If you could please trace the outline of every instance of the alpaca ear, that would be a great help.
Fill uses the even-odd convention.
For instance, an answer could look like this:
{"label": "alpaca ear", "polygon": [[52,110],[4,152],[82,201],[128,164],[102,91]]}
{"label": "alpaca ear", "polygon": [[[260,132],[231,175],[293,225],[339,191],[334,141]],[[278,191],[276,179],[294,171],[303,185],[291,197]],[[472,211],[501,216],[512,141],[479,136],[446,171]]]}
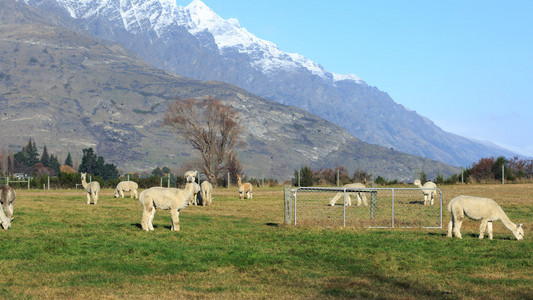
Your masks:
{"label": "alpaca ear", "polygon": [[518,228],[521,228],[522,227],[522,223],[518,225]]}

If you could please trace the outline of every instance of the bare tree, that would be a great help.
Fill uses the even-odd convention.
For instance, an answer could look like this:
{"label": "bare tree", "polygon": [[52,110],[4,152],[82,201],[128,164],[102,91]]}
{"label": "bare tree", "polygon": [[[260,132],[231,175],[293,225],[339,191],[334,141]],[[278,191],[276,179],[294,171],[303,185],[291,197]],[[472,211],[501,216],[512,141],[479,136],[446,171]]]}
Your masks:
{"label": "bare tree", "polygon": [[238,111],[216,99],[209,97],[207,99],[199,100],[195,100],[190,98],[186,100],[179,99],[170,103],[165,114],[165,124],[173,127],[177,135],[183,137],[190,143],[192,147],[200,152],[203,163],[202,170],[210,178],[218,178],[218,175],[227,170],[230,166],[233,159],[235,159],[237,149],[244,144],[240,135],[242,131],[242,127]]}

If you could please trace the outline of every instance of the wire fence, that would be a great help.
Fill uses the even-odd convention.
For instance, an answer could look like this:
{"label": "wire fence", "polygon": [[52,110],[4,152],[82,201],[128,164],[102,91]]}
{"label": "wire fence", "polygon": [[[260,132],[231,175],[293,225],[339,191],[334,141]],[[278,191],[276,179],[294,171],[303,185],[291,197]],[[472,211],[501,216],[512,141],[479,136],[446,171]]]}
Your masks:
{"label": "wire fence", "polygon": [[442,205],[443,194],[438,188],[430,189],[424,188],[424,190],[436,190],[440,196],[435,196],[433,205],[424,205],[424,194],[420,188],[323,188],[302,187],[292,190],[291,196],[293,205],[293,225],[333,227],[337,226],[379,228],[442,228]]}

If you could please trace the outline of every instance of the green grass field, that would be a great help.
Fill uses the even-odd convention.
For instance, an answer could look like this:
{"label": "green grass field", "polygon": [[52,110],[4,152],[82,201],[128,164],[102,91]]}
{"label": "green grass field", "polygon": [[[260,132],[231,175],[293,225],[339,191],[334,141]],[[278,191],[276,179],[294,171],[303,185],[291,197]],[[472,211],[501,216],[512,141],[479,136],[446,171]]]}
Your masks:
{"label": "green grass field", "polygon": [[[283,188],[255,188],[253,200],[239,200],[236,189],[215,189],[214,205],[207,207],[186,207],[180,215],[181,232],[170,232],[170,212],[159,210],[155,215],[153,232],[142,232],[140,225],[142,208],[137,199],[114,199],[112,189],[103,190],[97,205],[85,205],[86,198],[83,190],[17,190],[14,221],[10,230],[0,232],[0,299],[36,298],[71,299],[152,299],[210,298],[295,299],[360,298],[402,299],[438,298],[447,299],[533,299],[533,202],[533,184],[511,185],[464,185],[442,186],[445,204],[458,194],[464,194],[495,198],[513,222],[525,224],[525,239],[519,243],[500,222],[494,224],[494,241],[477,239],[479,222],[465,221],[462,229],[463,240],[446,238],[444,229],[381,229],[295,226],[283,224]],[[444,212],[444,227],[449,219],[449,214]]]}

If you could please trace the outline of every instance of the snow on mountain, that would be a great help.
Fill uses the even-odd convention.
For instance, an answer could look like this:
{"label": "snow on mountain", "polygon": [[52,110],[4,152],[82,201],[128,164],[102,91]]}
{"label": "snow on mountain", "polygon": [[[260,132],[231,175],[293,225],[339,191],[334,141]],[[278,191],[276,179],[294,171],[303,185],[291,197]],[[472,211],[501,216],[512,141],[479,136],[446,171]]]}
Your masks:
{"label": "snow on mountain", "polygon": [[[176,0],[55,0],[57,4],[69,13],[72,18],[80,19],[90,19],[99,15],[103,16],[112,22],[117,22],[121,27],[134,34],[143,32],[152,31],[159,37],[164,39],[167,33],[177,26],[184,26],[192,35],[199,35],[206,31],[212,34],[218,47],[222,54],[226,51],[236,51],[248,55],[253,68],[268,74],[278,71],[289,71],[306,70],[317,76],[333,82],[343,80],[352,80],[358,83],[365,83],[355,74],[342,75],[329,72],[320,65],[306,58],[302,54],[282,52],[274,43],[259,38],[240,26],[239,21],[233,18],[227,19],[222,18],[200,0],[194,0],[187,7],[178,6]],[[40,0],[22,0],[28,4],[35,6],[41,5],[44,1]]]}
{"label": "snow on mountain", "polygon": [[247,54],[252,60],[252,66],[257,69],[267,73],[279,70],[288,70],[302,68],[302,67],[308,70],[312,73],[325,79],[330,79],[335,81],[342,80],[352,80],[360,83],[364,82],[356,75],[352,74],[346,75],[334,74],[327,71],[320,65],[306,58],[302,55],[295,53],[286,53],[281,50],[273,43],[259,38],[247,31],[246,28],[241,27],[238,20],[232,18],[225,20],[218,15],[200,0],[193,0],[185,9],[190,16],[183,25],[187,27],[190,33],[197,34],[205,30],[209,31],[214,37],[216,43],[221,51],[223,51],[228,48],[235,48],[241,53]]}

